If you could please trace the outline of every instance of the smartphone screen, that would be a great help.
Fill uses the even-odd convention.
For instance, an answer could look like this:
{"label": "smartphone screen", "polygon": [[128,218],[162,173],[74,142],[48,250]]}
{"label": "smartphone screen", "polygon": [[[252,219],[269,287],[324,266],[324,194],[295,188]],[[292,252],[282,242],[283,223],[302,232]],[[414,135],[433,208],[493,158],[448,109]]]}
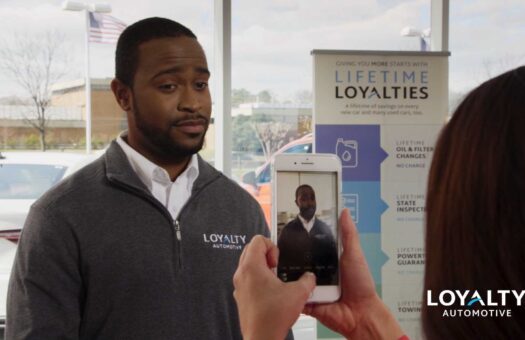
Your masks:
{"label": "smartphone screen", "polygon": [[304,272],[309,271],[315,274],[318,286],[329,285],[338,285],[339,281],[338,268],[338,242],[337,221],[338,177],[336,172],[294,171],[278,171],[276,173],[276,205],[277,243],[279,250],[277,273],[279,278],[286,282],[299,279]]}

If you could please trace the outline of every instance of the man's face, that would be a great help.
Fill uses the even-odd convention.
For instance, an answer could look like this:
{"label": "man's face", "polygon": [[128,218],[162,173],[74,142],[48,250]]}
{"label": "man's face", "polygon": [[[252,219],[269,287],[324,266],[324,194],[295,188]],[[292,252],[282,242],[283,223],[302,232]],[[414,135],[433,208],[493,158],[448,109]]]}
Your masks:
{"label": "man's face", "polygon": [[129,132],[128,136],[140,153],[168,161],[174,158],[186,157],[197,152],[202,148],[205,134],[208,128],[211,112],[211,98],[208,86],[208,81],[210,76],[204,51],[196,39],[184,37],[152,39],[140,45],[138,53],[138,64],[131,93],[132,98],[131,109],[128,113]]}
{"label": "man's face", "polygon": [[315,193],[312,188],[307,187],[303,187],[299,189],[297,194],[296,201],[295,201],[300,210],[300,214],[305,220],[310,221],[314,217],[316,209],[316,202]]}

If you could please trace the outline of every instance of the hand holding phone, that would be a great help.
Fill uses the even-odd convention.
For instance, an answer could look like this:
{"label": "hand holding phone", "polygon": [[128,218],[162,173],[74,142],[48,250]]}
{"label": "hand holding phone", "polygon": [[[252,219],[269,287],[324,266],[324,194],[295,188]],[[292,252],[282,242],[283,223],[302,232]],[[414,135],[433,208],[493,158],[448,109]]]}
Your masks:
{"label": "hand holding phone", "polygon": [[306,272],[315,273],[317,286],[308,302],[334,302],[340,297],[339,272],[338,262],[340,251],[338,220],[340,209],[341,163],[335,155],[323,154],[312,154],[310,155],[277,155],[274,161],[274,174],[272,204],[272,238],[279,248],[279,256],[277,270],[278,277],[283,281],[288,282],[297,280]]}
{"label": "hand holding phone", "polygon": [[260,235],[256,235],[244,249],[234,276],[234,297],[237,303],[242,334],[245,339],[284,339],[301,312],[310,293],[315,285],[315,278],[306,274],[298,281],[286,283],[280,281],[272,270],[277,265],[277,250],[275,245],[269,240]]}
{"label": "hand holding phone", "polygon": [[341,266],[340,280],[343,294],[338,302],[327,304],[309,304],[305,306],[303,313],[314,317],[327,327],[341,334],[346,338],[367,339],[371,338],[386,339],[401,339],[404,333],[394,316],[378,295],[376,291],[374,282],[359,241],[358,231],[350,216],[348,209],[344,209],[339,220],[343,250],[340,258]]}

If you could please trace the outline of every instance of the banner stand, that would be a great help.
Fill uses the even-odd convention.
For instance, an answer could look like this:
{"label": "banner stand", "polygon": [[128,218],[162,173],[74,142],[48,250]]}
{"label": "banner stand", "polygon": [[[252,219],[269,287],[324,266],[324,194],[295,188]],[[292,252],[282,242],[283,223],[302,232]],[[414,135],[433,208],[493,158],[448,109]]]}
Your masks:
{"label": "banner stand", "polygon": [[[362,51],[313,50],[314,86],[314,153],[333,153],[339,156],[343,165],[343,198],[345,207],[349,208],[360,234],[360,239],[379,294],[398,320],[410,339],[421,339],[420,314],[423,293],[424,251],[424,220],[426,183],[436,139],[448,115],[448,52]],[[335,333],[320,331],[319,338],[333,338]]]}

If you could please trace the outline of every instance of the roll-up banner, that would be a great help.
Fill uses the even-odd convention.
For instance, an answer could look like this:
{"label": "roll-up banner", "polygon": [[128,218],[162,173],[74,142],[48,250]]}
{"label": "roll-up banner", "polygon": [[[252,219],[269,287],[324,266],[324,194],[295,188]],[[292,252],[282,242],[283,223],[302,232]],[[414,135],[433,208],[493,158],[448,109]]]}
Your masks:
{"label": "roll-up banner", "polygon": [[411,340],[421,338],[420,317],[425,257],[424,246],[424,222],[426,183],[436,138],[446,119],[448,110],[448,52],[347,51],[313,50],[314,76],[314,151],[320,153],[334,153],[340,157],[343,167],[343,205],[349,209],[360,233],[360,239],[379,294],[395,316]]}

